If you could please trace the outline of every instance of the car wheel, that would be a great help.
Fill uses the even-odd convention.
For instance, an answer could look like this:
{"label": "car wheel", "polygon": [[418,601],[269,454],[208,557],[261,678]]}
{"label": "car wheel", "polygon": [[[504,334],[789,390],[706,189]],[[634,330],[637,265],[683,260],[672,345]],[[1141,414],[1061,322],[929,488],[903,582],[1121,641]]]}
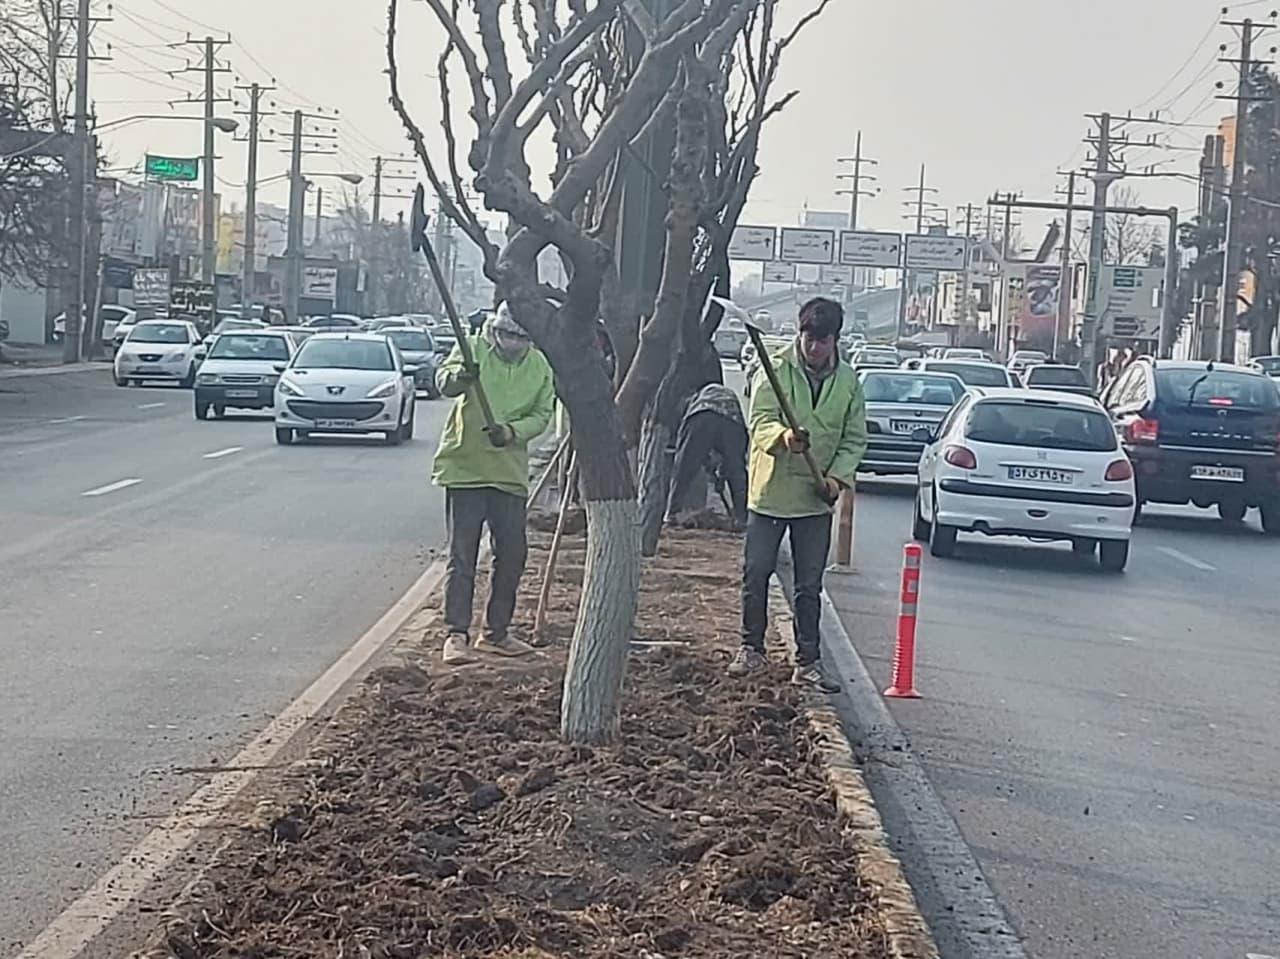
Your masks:
{"label": "car wheel", "polygon": [[1130,544],[1128,540],[1104,540],[1099,543],[1100,562],[1103,569],[1109,572],[1119,573],[1123,571],[1127,564]]}
{"label": "car wheel", "polygon": [[129,381],[130,386],[135,387],[141,387],[143,384],[143,380],[139,378],[134,378]]}
{"label": "car wheel", "polygon": [[937,503],[935,490],[934,497],[933,519],[931,524],[930,547],[931,555],[940,558],[948,558],[954,554],[958,532],[957,527],[939,523],[937,517]]}
{"label": "car wheel", "polygon": [[401,431],[401,438],[402,442],[407,442],[412,440],[414,436],[416,419],[416,414],[412,412],[407,423],[402,426]]}
{"label": "car wheel", "polygon": [[215,404],[212,409],[215,416],[221,418],[225,416],[226,410],[225,405],[219,404]]}
{"label": "car wheel", "polygon": [[275,438],[278,445],[291,445],[294,439],[294,431],[289,428],[283,428],[277,427],[275,430]]}
{"label": "car wheel", "polygon": [[130,382],[128,378],[123,378],[113,374],[113,379],[116,386],[123,388],[128,386]]}
{"label": "car wheel", "polygon": [[913,519],[912,526],[912,537],[916,542],[925,543],[930,541],[931,525],[925,521],[922,515],[919,489],[915,498]]}
{"label": "car wheel", "polygon": [[1077,538],[1072,541],[1072,550],[1075,555],[1081,557],[1092,557],[1098,546],[1098,541],[1090,538]]}
{"label": "car wheel", "polygon": [[199,401],[195,401],[194,408],[195,418],[198,420],[207,420],[210,408],[209,404]]}
{"label": "car wheel", "polygon": [[1248,506],[1242,499],[1230,498],[1217,503],[1217,507],[1220,517],[1224,522],[1234,524],[1243,521]]}
{"label": "car wheel", "polygon": [[397,446],[403,442],[403,432],[401,427],[395,430],[386,432],[384,436],[384,441],[386,445]]}
{"label": "car wheel", "polygon": [[1263,504],[1260,508],[1262,527],[1264,533],[1270,536],[1280,536],[1280,500],[1274,500],[1268,503]]}

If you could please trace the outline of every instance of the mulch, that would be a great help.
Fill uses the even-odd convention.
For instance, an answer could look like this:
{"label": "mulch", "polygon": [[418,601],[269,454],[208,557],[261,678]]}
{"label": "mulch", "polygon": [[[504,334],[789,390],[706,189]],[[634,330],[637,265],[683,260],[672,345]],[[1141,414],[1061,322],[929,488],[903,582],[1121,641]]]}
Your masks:
{"label": "mulch", "polygon": [[[782,664],[745,683],[723,673],[737,636],[739,539],[730,533],[673,530],[645,572],[619,743],[609,748],[571,747],[558,739],[560,684],[581,572],[582,537],[568,539],[564,578],[553,590],[548,645],[532,660],[447,669],[440,664],[438,630],[403,644],[391,663],[376,670],[296,769],[277,784],[276,797],[238,830],[208,874],[155,938],[159,953],[183,957],[542,957],[806,957],[884,957],[884,932],[870,890],[858,875],[854,845],[841,828],[796,696]],[[517,626],[530,629],[547,536],[536,535]]]}

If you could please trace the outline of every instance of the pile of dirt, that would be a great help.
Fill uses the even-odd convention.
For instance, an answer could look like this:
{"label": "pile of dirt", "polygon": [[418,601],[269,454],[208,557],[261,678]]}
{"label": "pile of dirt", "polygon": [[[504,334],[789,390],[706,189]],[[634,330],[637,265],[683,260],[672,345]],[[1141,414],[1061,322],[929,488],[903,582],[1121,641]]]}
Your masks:
{"label": "pile of dirt", "polygon": [[[557,737],[564,644],[555,642],[530,663],[488,663],[449,671],[439,664],[437,634],[399,661],[375,672],[302,768],[279,784],[279,801],[224,849],[210,876],[164,931],[162,951],[178,957],[528,957],[883,957],[885,937],[869,891],[857,873],[854,845],[842,832],[794,692],[781,665],[748,682],[731,681],[723,672],[736,640],[738,539],[727,534],[672,531],[663,541],[662,556],[646,568],[619,745],[597,749],[568,746]],[[577,590],[572,572],[554,589],[551,615],[553,637],[571,633]],[[544,556],[535,548],[520,607],[531,618]],[[569,544],[568,569],[580,562],[580,540]]]}

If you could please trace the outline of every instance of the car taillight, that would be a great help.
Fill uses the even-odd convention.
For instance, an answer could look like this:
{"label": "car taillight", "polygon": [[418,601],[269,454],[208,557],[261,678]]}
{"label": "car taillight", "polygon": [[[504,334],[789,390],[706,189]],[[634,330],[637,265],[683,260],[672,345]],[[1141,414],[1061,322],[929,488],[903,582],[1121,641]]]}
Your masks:
{"label": "car taillight", "polygon": [[1153,445],[1157,443],[1159,438],[1159,423],[1154,419],[1138,418],[1129,422],[1124,429],[1126,441],[1135,444],[1148,444]]}
{"label": "car taillight", "polygon": [[944,453],[944,460],[949,464],[964,469],[976,469],[977,465],[976,458],[973,452],[966,447],[953,445],[947,447]]}
{"label": "car taillight", "polygon": [[1111,463],[1107,468],[1104,477],[1106,481],[1113,482],[1120,482],[1127,481],[1133,478],[1133,471],[1132,466],[1128,459],[1119,459]]}

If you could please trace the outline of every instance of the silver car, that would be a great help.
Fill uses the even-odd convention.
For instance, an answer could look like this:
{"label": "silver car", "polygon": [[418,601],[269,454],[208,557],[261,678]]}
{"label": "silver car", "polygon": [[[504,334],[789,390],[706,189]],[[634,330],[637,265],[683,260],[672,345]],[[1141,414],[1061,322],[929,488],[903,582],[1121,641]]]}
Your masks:
{"label": "silver car", "polygon": [[415,414],[414,366],[404,364],[399,353],[384,334],[354,333],[319,333],[307,339],[281,374],[275,392],[275,433],[278,444],[286,445],[315,433],[384,434],[387,443],[394,446],[413,438]]}
{"label": "silver car", "polygon": [[916,473],[922,451],[947,412],[966,392],[966,386],[955,375],[898,369],[891,370],[867,369],[859,373],[865,397],[868,435],[868,445],[860,471],[883,475],[907,475]]}
{"label": "silver car", "polygon": [[403,362],[407,366],[415,367],[414,380],[417,391],[424,393],[429,400],[441,396],[434,380],[438,363],[437,346],[431,333],[423,327],[401,326],[384,328],[377,331],[389,338],[399,351]]}
{"label": "silver car", "polygon": [[263,410],[273,409],[275,400],[275,386],[279,378],[279,369],[288,363],[295,350],[292,337],[284,331],[264,328],[257,329],[235,329],[215,337],[197,376],[194,394],[194,412],[196,419],[206,420],[211,412],[220,418],[228,408]]}

